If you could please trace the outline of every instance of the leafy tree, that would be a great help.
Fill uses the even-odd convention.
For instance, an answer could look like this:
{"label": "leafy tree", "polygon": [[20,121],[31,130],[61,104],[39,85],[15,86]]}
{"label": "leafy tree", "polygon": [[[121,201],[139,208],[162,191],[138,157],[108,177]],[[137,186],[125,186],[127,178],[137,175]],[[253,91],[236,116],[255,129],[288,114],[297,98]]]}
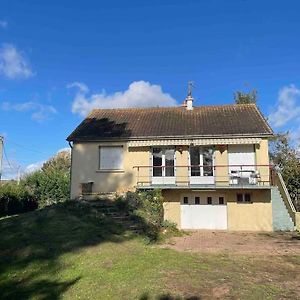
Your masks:
{"label": "leafy tree", "polygon": [[57,154],[57,155],[45,162],[41,170],[39,170],[26,176],[22,182],[22,185],[32,194],[33,194],[38,201],[39,207],[43,207],[49,205],[60,202],[63,202],[69,199],[70,177],[71,156],[69,152],[64,151]]}
{"label": "leafy tree", "polygon": [[270,155],[272,163],[279,169],[281,173],[286,184],[287,188],[294,203],[298,210],[300,209],[300,156],[296,149],[291,145],[289,133],[283,134],[278,134],[271,143],[270,148]]}
{"label": "leafy tree", "polygon": [[248,92],[236,91],[234,94],[234,99],[236,104],[243,104],[256,103],[257,101],[257,91],[258,90],[254,89]]}

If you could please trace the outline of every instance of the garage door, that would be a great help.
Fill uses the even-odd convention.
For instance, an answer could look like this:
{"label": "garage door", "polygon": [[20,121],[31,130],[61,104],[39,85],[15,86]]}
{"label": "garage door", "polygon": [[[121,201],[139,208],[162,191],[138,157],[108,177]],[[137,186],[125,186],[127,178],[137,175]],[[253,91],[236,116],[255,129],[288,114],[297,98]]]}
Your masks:
{"label": "garage door", "polygon": [[193,197],[183,196],[181,203],[181,229],[212,229],[227,230],[227,206],[224,197],[215,197],[211,196],[203,197],[191,196]]}

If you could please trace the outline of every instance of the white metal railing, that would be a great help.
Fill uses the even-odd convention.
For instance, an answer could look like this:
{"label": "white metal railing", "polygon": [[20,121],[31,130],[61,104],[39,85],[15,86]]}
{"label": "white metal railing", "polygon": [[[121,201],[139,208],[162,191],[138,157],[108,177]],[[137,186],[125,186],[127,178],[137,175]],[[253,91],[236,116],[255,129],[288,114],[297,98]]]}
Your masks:
{"label": "white metal railing", "polygon": [[[191,185],[209,185],[216,184],[221,185],[221,184],[233,186],[268,186],[273,184],[273,174],[272,166],[268,165],[216,165],[212,166],[202,165],[189,165],[187,166],[136,166],[132,167],[136,170],[137,186],[165,185],[188,186]],[[205,170],[206,175],[202,176],[198,175],[200,168]],[[172,172],[166,172],[166,168],[172,168]],[[162,176],[168,173],[174,176]]]}

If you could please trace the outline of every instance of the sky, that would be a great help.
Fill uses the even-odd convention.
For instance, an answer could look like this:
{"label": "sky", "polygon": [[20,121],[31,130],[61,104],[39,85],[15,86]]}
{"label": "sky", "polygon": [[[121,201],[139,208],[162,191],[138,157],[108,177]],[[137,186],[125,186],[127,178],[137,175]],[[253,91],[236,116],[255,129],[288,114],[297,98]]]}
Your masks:
{"label": "sky", "polygon": [[300,1],[253,0],[167,1],[113,1],[55,1],[18,1],[1,1],[0,8],[0,135],[4,136],[6,154],[3,166],[3,178],[14,178],[18,167],[24,173],[38,168],[47,159],[68,146],[66,138],[92,108],[180,105],[187,95],[187,81],[194,81],[193,97],[196,105],[230,104],[234,102],[233,93],[238,90],[248,91],[254,88],[258,90],[258,105],[276,132],[289,130],[295,144],[300,136]]}

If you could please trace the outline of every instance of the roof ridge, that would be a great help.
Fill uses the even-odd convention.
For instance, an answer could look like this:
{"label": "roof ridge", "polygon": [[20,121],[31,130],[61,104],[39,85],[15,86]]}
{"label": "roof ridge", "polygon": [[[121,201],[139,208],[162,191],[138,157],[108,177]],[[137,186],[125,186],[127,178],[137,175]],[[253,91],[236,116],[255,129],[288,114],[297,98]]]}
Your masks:
{"label": "roof ridge", "polygon": [[[88,116],[93,113],[91,112],[100,111],[106,111],[129,110],[141,110],[160,109],[186,109],[185,107],[178,105],[180,106],[161,106],[141,107],[127,107],[121,108],[123,107],[117,108],[96,108],[92,109],[90,113],[86,116]],[[212,105],[214,104],[208,105],[204,105],[194,106],[194,108],[211,108],[230,107],[254,106],[258,106],[254,103],[249,103],[241,104],[231,103],[229,104],[222,104]]]}

